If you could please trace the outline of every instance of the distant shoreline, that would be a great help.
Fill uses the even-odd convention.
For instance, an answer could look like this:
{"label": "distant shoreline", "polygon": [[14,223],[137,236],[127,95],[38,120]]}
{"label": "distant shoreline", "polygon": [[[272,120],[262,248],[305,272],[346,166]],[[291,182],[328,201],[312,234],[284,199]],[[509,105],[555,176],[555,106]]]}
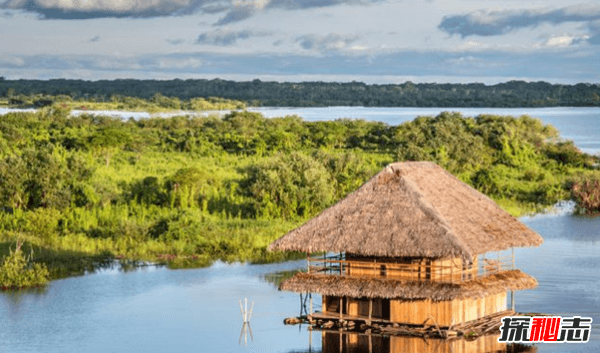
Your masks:
{"label": "distant shoreline", "polygon": [[5,97],[12,95],[67,95],[75,100],[92,98],[97,101],[110,101],[111,97],[125,96],[148,100],[157,95],[185,100],[201,97],[219,97],[223,99],[244,101],[253,106],[278,107],[316,107],[339,106],[391,107],[424,107],[499,108],[566,107],[600,106],[600,83],[581,83],[573,85],[542,82],[511,81],[488,86],[481,83],[456,84],[414,83],[409,81],[395,84],[367,84],[360,82],[270,82],[255,80],[242,82],[217,79],[165,80],[143,80],[125,79],[120,80],[85,81],[79,80],[0,80],[0,96]]}

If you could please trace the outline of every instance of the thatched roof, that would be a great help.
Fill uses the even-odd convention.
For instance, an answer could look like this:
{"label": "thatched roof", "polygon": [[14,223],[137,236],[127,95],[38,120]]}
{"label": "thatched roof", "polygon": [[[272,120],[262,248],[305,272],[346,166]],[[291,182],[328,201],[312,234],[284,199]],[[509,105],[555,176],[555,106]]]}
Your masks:
{"label": "thatched roof", "polygon": [[542,238],[481,193],[461,181],[432,162],[404,162],[389,165],[357,190],[303,225],[280,238],[269,246],[269,250],[279,250],[309,252],[329,251],[350,253],[369,256],[414,257],[460,257],[469,260],[478,254],[506,249],[511,247],[536,246],[542,243]]}
{"label": "thatched roof", "polygon": [[459,283],[422,282],[396,279],[391,277],[345,276],[337,276],[307,273],[299,273],[280,284],[279,289],[296,292],[315,292],[330,296],[339,296],[395,299],[393,298],[414,299],[450,300],[461,298],[478,298],[511,290],[531,289],[537,287],[537,281],[532,277],[518,270],[509,270]]}

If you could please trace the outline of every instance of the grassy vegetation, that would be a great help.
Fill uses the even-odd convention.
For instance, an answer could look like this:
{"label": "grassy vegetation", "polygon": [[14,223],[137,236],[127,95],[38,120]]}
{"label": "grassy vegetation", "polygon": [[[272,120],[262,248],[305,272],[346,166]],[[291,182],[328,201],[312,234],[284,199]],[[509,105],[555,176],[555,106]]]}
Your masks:
{"label": "grassy vegetation", "polygon": [[457,114],[443,113],[436,117],[423,117],[398,126],[347,119],[325,122],[306,122],[297,117],[267,119],[258,113],[240,112],[223,117],[122,120],[93,116],[67,117],[63,110],[47,110],[36,113],[11,113],[0,118],[0,253],[8,255],[15,242],[22,241],[25,254],[33,249],[32,261],[48,268],[50,279],[78,274],[111,264],[113,259],[128,261],[148,260],[167,263],[174,268],[205,266],[215,260],[265,262],[282,260],[286,254],[266,252],[266,246],[278,237],[297,226],[354,190],[388,163],[404,160],[431,160],[491,197],[515,216],[542,210],[570,196],[577,182],[599,176],[593,166],[597,158],[580,153],[571,143],[560,140],[555,129],[529,117],[481,116],[467,119]]}
{"label": "grassy vegetation", "polygon": [[41,286],[48,282],[49,273],[45,264],[33,263],[31,255],[27,257],[23,254],[23,250],[21,249],[22,243],[17,243],[14,249],[9,249],[8,255],[3,257],[0,263],[0,289],[16,289]]}

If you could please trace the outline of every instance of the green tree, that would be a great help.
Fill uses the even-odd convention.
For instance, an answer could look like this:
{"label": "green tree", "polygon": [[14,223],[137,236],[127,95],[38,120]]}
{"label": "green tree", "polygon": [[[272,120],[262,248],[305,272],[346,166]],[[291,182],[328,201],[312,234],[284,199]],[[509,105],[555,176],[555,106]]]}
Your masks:
{"label": "green tree", "polygon": [[246,169],[246,177],[242,183],[242,188],[246,190],[247,196],[252,197],[256,215],[260,217],[275,217],[292,218],[309,216],[323,209],[333,201],[334,191],[330,175],[323,165],[313,158],[298,152],[288,154],[280,154],[265,163]]}
{"label": "green tree", "polygon": [[131,142],[131,133],[123,128],[121,128],[110,126],[98,130],[89,138],[89,142],[92,148],[104,156],[105,162],[107,167],[109,166],[112,156],[126,144]]}

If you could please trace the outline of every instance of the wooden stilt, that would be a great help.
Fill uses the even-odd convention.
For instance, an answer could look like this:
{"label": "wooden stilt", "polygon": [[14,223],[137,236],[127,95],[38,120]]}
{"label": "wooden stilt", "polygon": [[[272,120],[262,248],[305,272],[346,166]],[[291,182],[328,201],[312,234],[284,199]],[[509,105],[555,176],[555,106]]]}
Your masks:
{"label": "wooden stilt", "polygon": [[511,310],[515,311],[515,302],[514,291],[511,291]]}
{"label": "wooden stilt", "polygon": [[343,316],[343,299],[344,298],[340,297],[339,304],[339,308],[340,318],[344,317]]}
{"label": "wooden stilt", "polygon": [[372,298],[370,298],[369,301],[369,314],[368,316],[370,321],[372,317]]}
{"label": "wooden stilt", "polygon": [[349,303],[348,298],[346,298],[345,303],[346,314],[349,315]]}

